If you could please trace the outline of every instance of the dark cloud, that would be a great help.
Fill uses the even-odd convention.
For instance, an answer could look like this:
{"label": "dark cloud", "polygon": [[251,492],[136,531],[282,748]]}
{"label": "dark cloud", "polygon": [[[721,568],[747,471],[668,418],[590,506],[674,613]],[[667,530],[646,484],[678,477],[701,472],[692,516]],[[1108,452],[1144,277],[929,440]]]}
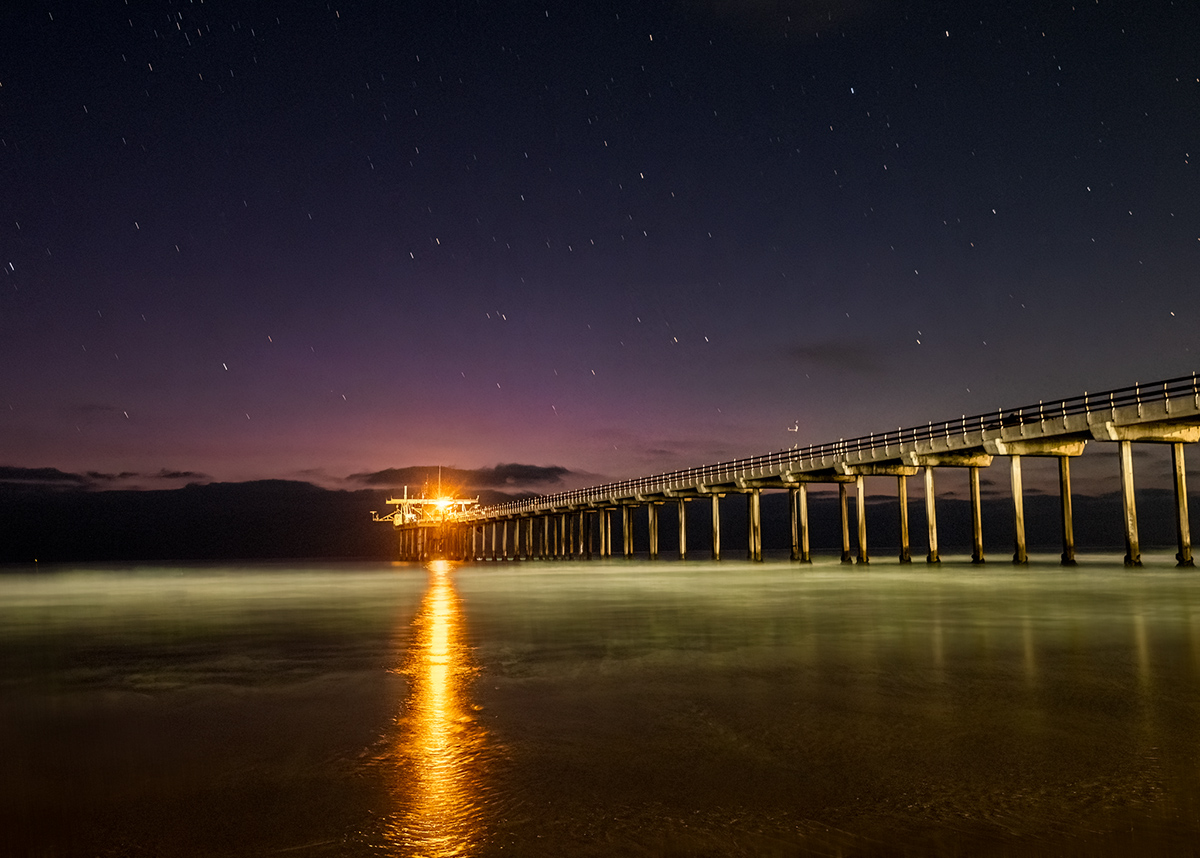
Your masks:
{"label": "dark cloud", "polygon": [[413,488],[434,490],[439,480],[444,489],[467,491],[481,489],[535,487],[541,488],[559,486],[572,472],[562,466],[542,466],[514,463],[501,463],[492,468],[464,469],[429,466],[415,466],[404,468],[391,468],[371,473],[351,474],[347,480],[370,486],[408,486]]}
{"label": "dark cloud", "polygon": [[860,373],[874,373],[880,369],[880,364],[877,356],[871,348],[860,343],[829,341],[793,346],[788,351],[788,357],[803,366],[850,371]]}
{"label": "dark cloud", "polygon": [[58,487],[77,487],[89,485],[89,478],[83,475],[61,471],[55,468],[30,468],[10,466],[0,466],[0,483],[51,488]]}
{"label": "dark cloud", "polygon": [[2,466],[0,470],[0,486],[24,489],[67,489],[90,490],[127,489],[146,488],[138,484],[145,480],[171,480],[208,481],[212,478],[201,472],[186,470],[176,470],[162,469],[156,473],[147,474],[131,471],[114,472],[88,471],[82,474],[62,471],[55,468],[33,468],[10,466]]}
{"label": "dark cloud", "polygon": [[503,463],[489,469],[480,469],[470,472],[475,475],[473,485],[480,487],[493,487],[509,485],[556,485],[561,483],[563,477],[570,472],[562,466],[537,466],[514,463],[508,464]]}
{"label": "dark cloud", "polygon": [[210,476],[200,472],[163,469],[153,476],[160,479],[177,480],[181,479],[202,480],[211,480]]}

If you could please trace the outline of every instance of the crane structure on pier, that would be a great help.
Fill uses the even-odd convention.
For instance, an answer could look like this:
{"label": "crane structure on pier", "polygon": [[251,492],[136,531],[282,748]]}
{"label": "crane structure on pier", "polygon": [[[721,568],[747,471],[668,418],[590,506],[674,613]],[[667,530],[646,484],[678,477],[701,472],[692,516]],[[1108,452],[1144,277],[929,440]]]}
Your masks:
{"label": "crane structure on pier", "polygon": [[446,533],[450,525],[472,514],[479,507],[478,498],[459,498],[443,495],[439,492],[431,497],[424,494],[410,497],[406,485],[403,496],[386,500],[396,509],[382,515],[372,510],[373,522],[392,522],[398,534],[402,556],[423,558],[437,556],[443,553]]}

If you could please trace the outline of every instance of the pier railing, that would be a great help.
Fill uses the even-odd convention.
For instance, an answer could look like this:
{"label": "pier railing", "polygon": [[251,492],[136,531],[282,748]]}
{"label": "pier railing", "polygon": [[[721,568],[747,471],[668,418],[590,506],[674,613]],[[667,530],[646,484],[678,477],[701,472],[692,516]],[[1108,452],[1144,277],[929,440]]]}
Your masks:
{"label": "pier railing", "polygon": [[1121,408],[1190,397],[1200,406],[1200,378],[1195,374],[1132,386],[1011,409],[1003,409],[971,416],[831,442],[792,447],[765,454],[509,502],[480,509],[475,513],[490,517],[516,515],[600,502],[617,497],[625,498],[662,491],[664,487],[683,484],[716,485],[729,482],[734,475],[806,464],[835,457],[889,450],[893,448],[973,433],[995,431],[1074,416],[1116,411]]}

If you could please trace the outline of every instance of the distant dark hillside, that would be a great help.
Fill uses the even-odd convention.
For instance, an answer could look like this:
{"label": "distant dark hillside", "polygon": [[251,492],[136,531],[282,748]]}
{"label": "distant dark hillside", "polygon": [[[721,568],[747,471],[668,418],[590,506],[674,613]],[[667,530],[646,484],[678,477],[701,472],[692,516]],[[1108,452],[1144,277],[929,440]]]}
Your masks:
{"label": "distant dark hillside", "polygon": [[218,483],[155,491],[93,491],[6,486],[0,489],[0,518],[3,522],[0,562],[87,560],[158,560],[307,557],[388,558],[393,547],[391,527],[370,521],[370,509],[383,509],[387,491],[329,491],[303,482],[261,481],[244,483]]}

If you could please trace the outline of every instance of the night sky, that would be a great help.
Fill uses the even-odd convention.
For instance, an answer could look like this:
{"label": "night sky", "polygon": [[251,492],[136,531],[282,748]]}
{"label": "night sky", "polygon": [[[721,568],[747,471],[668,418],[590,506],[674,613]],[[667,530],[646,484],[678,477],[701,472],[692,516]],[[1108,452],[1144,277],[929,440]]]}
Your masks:
{"label": "night sky", "polygon": [[91,474],[115,487],[173,487],[192,480],[301,479],[336,488],[383,469],[435,464],[482,469],[502,462],[566,468],[576,483],[622,478],[1193,372],[1200,299],[1200,6],[1192,2],[678,2],[279,2],[101,0],[70,3],[4,3],[0,26],[0,465]]}

